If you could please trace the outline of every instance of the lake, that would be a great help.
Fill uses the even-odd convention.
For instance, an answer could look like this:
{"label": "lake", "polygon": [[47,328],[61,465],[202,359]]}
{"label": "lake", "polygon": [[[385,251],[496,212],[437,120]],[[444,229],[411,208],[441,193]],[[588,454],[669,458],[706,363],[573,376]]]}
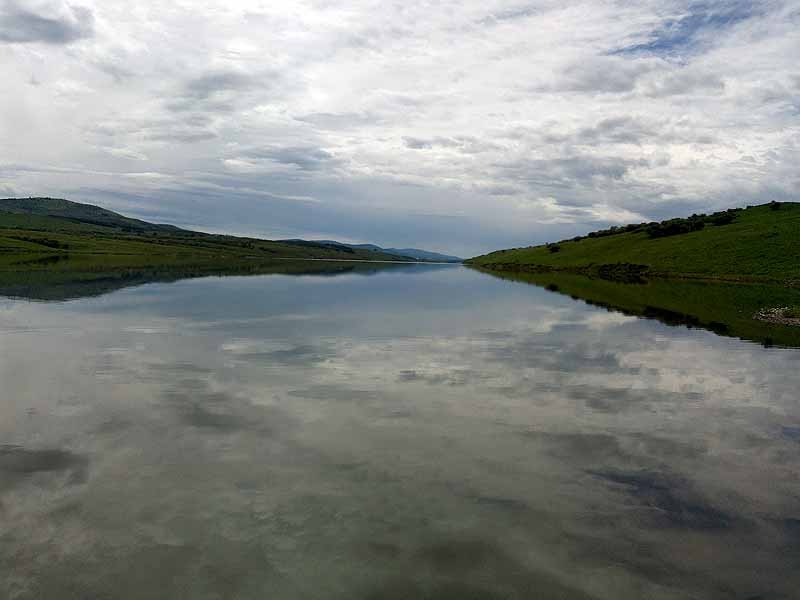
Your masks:
{"label": "lake", "polygon": [[340,600],[651,599],[790,599],[800,590],[800,349],[760,342],[758,335],[695,322],[646,317],[575,299],[552,282],[540,287],[455,266],[414,266],[201,278],[146,283],[147,278],[81,289],[10,286],[0,304],[0,597],[12,599],[325,599]]}

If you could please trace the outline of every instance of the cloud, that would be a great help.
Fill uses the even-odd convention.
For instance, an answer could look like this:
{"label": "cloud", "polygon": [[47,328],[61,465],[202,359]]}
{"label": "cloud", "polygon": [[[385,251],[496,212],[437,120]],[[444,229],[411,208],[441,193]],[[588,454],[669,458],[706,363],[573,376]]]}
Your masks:
{"label": "cloud", "polygon": [[171,111],[179,111],[199,110],[211,112],[234,112],[242,95],[253,89],[256,85],[256,79],[254,75],[231,69],[207,72],[190,78],[183,82],[177,97],[167,102],[166,107]]}
{"label": "cloud", "polygon": [[[0,57],[6,84],[17,92],[0,98],[0,137],[21,142],[0,148],[0,162],[36,167],[0,171],[0,185],[22,195],[68,196],[121,209],[133,203],[144,210],[137,216],[171,214],[184,225],[264,236],[342,238],[391,246],[421,246],[462,255],[567,237],[633,217],[652,219],[800,196],[800,181],[796,175],[800,78],[795,58],[800,20],[796,0],[757,2],[676,0],[629,3],[497,0],[488,4],[445,1],[434,5],[387,6],[376,12],[370,0],[293,5],[233,6],[210,0],[200,10],[179,6],[166,10],[152,0],[142,0],[140,12],[117,0],[86,2],[86,8],[45,0],[6,3],[0,21],[0,36],[6,41],[53,41],[35,46],[11,45]],[[37,30],[24,15],[36,15],[53,26]],[[160,181],[127,176],[129,172],[162,173]],[[65,51],[61,43],[89,38]]]}
{"label": "cloud", "polygon": [[24,43],[39,42],[49,44],[67,44],[85,38],[91,37],[94,33],[94,14],[89,8],[74,6],[62,0],[6,0],[0,8],[0,42],[15,43]]}
{"label": "cloud", "polygon": [[633,91],[640,79],[645,75],[666,66],[662,59],[654,58],[643,58],[625,59],[613,56],[596,56],[583,59],[566,67],[556,84],[549,87],[544,87],[541,91],[560,91],[602,93],[623,93]]}
{"label": "cloud", "polygon": [[335,166],[338,161],[331,153],[323,149],[309,146],[256,148],[245,151],[240,155],[248,159],[264,160],[284,165],[289,165],[303,171],[317,171]]}

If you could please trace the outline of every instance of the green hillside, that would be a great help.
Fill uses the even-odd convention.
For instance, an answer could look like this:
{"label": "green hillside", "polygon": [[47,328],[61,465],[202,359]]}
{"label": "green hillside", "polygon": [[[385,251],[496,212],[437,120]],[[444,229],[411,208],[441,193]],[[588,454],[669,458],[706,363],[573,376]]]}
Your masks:
{"label": "green hillside", "polygon": [[560,271],[605,276],[609,278],[651,276],[769,282],[796,285],[800,282],[800,203],[772,203],[764,205],[654,223],[645,223],[614,228],[551,244],[499,251],[467,260],[467,264],[495,271],[524,272]]}
{"label": "green hillside", "polygon": [[66,256],[79,261],[83,258],[93,261],[102,256],[107,265],[134,266],[196,262],[296,258],[307,259],[390,261],[404,260],[395,255],[325,243],[298,241],[281,242],[189,231],[169,225],[154,224],[131,218],[91,205],[50,198],[0,199],[0,266],[32,257]]}
{"label": "green hillside", "polygon": [[57,218],[64,221],[87,225],[92,225],[124,231],[133,232],[158,231],[177,232],[182,230],[172,225],[155,224],[127,217],[109,210],[93,205],[74,202],[62,199],[50,198],[31,198],[27,199],[6,199],[0,200],[0,210],[14,214]]}

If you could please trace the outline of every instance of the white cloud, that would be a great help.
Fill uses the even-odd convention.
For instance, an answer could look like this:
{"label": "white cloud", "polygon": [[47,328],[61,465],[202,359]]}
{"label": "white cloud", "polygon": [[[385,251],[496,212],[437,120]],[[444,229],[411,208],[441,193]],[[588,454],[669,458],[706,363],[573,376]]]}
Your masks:
{"label": "white cloud", "polygon": [[[0,187],[22,195],[49,194],[121,207],[136,198],[140,216],[170,212],[209,229],[291,231],[299,237],[306,231],[396,245],[418,244],[465,254],[544,240],[635,217],[653,218],[798,196],[800,70],[795,61],[800,42],[800,4],[798,0],[696,3],[680,0],[627,3],[606,0],[534,3],[517,1],[413,3],[390,4],[367,0],[333,3],[206,0],[189,4],[101,2],[14,2],[0,3],[0,66],[13,93],[0,96],[0,161],[34,168],[0,170]],[[314,198],[329,212],[304,214],[304,204],[281,199]],[[162,173],[169,186],[125,174]],[[198,186],[206,205],[228,208],[198,213]],[[454,217],[433,226],[422,214]]]}

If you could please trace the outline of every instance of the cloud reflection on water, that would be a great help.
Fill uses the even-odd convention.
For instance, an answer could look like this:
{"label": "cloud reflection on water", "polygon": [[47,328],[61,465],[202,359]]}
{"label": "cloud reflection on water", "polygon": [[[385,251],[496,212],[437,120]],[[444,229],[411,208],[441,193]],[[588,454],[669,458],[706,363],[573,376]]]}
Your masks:
{"label": "cloud reflection on water", "polygon": [[15,574],[0,587],[8,597],[31,598],[62,590],[62,596],[173,597],[179,593],[212,598],[531,598],[788,598],[799,582],[797,514],[798,351],[773,349],[610,313],[532,288],[518,286],[460,269],[431,275],[424,271],[359,278],[273,278],[206,280],[143,288],[65,305],[10,304],[0,315],[0,328],[15,340],[14,351],[0,354],[0,375],[4,383],[0,433],[8,451],[0,454],[0,477],[15,484],[0,486],[3,519],[0,567]]}

